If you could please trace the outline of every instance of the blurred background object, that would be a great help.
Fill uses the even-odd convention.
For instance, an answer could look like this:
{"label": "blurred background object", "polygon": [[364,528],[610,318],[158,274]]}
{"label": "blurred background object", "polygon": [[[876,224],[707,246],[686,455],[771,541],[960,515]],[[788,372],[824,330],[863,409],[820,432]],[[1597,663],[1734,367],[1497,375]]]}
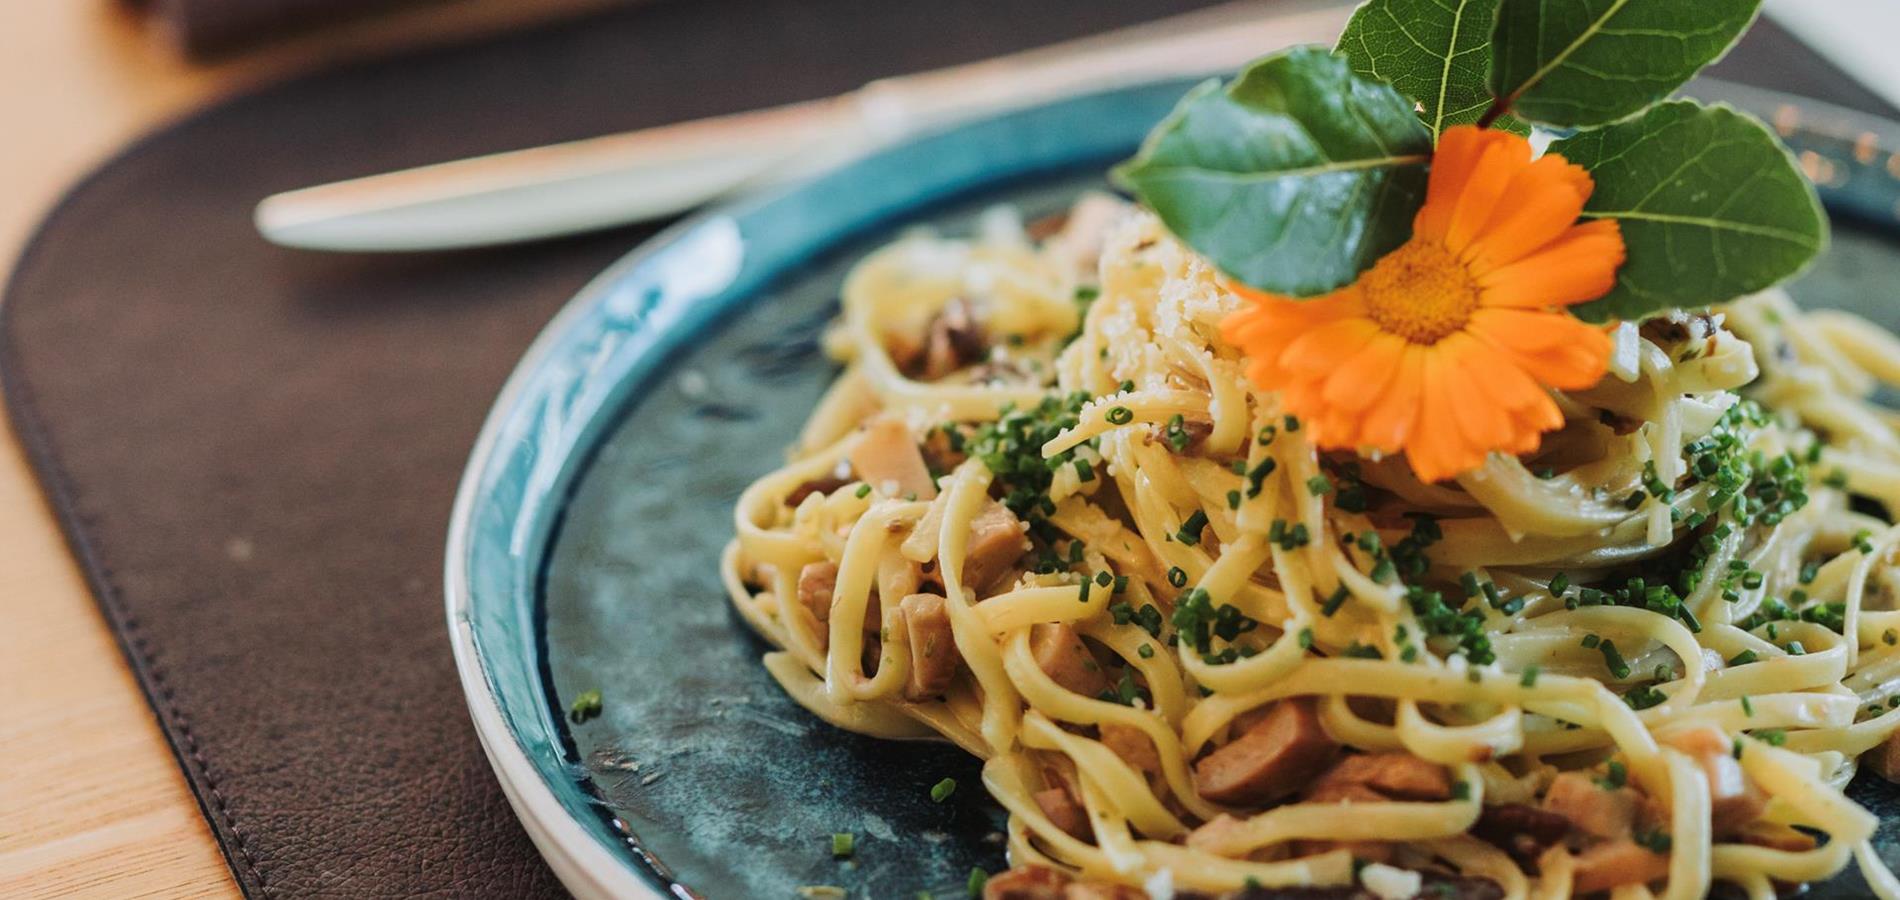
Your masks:
{"label": "blurred background object", "polygon": [[1764,9],[1767,16],[1896,107],[1900,107],[1900,55],[1894,52],[1894,40],[1900,37],[1900,3],[1893,0],[1765,0]]}
{"label": "blurred background object", "polygon": [[353,30],[401,31],[414,25],[404,23],[428,23],[431,30],[446,18],[461,17],[503,24],[551,17],[638,0],[404,0],[120,0],[133,14],[149,18],[153,29],[189,57],[203,60],[261,48],[294,37],[315,34],[318,40],[332,39]]}

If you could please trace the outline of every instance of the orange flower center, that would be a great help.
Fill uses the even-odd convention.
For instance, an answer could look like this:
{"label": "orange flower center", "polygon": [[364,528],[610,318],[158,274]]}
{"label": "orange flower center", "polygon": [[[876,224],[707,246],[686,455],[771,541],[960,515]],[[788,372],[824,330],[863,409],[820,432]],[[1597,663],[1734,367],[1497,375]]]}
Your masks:
{"label": "orange flower center", "polygon": [[1479,305],[1480,293],[1467,268],[1441,242],[1414,239],[1379,260],[1360,282],[1369,318],[1383,329],[1416,344],[1430,345],[1463,328]]}

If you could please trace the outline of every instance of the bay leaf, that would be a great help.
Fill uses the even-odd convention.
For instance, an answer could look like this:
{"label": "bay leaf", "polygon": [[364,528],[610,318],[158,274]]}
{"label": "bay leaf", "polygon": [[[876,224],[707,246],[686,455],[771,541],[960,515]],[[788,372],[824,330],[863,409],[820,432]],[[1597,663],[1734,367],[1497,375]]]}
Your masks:
{"label": "bay leaf", "polygon": [[1136,157],[1118,167],[1115,176],[1159,216],[1169,230],[1231,277],[1256,288],[1293,296],[1318,295],[1352,282],[1359,273],[1409,237],[1412,217],[1422,202],[1432,138],[1409,102],[1389,85],[1354,75],[1345,59],[1314,46],[1274,54],[1251,64],[1227,86],[1211,80],[1191,91],[1149,136]]}
{"label": "bay leaf", "polygon": [[1590,170],[1596,185],[1584,211],[1585,217],[1617,220],[1628,252],[1611,293],[1574,309],[1584,319],[1636,318],[1661,309],[1703,307],[1766,288],[1800,272],[1825,246],[1828,227],[1817,197],[1791,156],[1762,123],[1729,107],[1674,101],[1657,105],[1642,116],[1556,142],[1548,150]]}
{"label": "bay leaf", "polygon": [[[1499,0],[1368,0],[1355,11],[1339,38],[1335,51],[1346,56],[1356,74],[1388,82],[1419,105],[1418,114],[1435,138],[1447,127],[1475,123],[1492,104],[1489,82],[1491,59],[1490,41]],[[1507,114],[1490,126],[1525,134],[1529,126]]]}
{"label": "bay leaf", "polygon": [[1754,19],[1760,0],[1501,0],[1492,41],[1491,91],[1525,119],[1558,126],[1579,127],[1609,123],[1631,115],[1669,95],[1702,68],[1722,56]]}

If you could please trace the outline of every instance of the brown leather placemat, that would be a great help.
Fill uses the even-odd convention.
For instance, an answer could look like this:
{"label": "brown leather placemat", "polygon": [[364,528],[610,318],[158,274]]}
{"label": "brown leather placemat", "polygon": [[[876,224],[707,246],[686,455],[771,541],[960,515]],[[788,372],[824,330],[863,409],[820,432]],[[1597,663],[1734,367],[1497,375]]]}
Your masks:
{"label": "brown leather placemat", "polygon": [[21,260],[5,301],[4,383],[18,426],[86,571],[241,884],[252,896],[536,896],[560,891],[515,822],[473,736],[449,654],[441,595],[442,548],[452,494],[484,413],[517,357],[546,319],[590,277],[650,233],[644,228],[529,247],[381,258],[297,253],[265,245],[250,228],[251,205],[272,191],[388,169],[833,94],[879,76],[975,59],[1195,6],[1194,0],[931,0],[676,0],[466,47],[330,72],[230,102],[138,143],[82,183],[49,218]]}
{"label": "brown leather placemat", "polygon": [[[1198,5],[1194,0],[932,0],[689,0],[638,8],[489,43],[332,72],[233,101],[140,142],[74,189],[25,252],[6,297],[1,369],[14,419],[99,598],[243,887],[252,895],[538,896],[560,891],[512,818],[469,727],[445,639],[440,588],[442,542],[453,489],[488,402],[541,323],[589,277],[650,232],[645,228],[520,248],[381,258],[303,254],[265,246],[250,228],[251,204],[271,191],[402,166],[831,94],[873,77],[973,59]],[[1727,68],[1855,105],[1880,106],[1784,37],[1763,29]]]}

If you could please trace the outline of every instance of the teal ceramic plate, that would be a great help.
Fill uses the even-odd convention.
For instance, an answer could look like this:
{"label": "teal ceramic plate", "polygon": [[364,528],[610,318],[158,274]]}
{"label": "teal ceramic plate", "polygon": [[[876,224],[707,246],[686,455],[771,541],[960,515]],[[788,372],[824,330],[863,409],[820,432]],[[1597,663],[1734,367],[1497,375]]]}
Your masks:
{"label": "teal ceramic plate", "polygon": [[[956,228],[989,203],[1012,202],[1031,214],[1059,209],[1132,148],[1187,87],[1171,82],[1085,97],[995,118],[888,150],[796,188],[690,219],[616,264],[583,290],[543,332],[502,392],[474,450],[454,511],[446,562],[448,615],[461,677],[480,738],[513,805],[554,870],[578,896],[792,897],[800,886],[835,885],[858,897],[960,896],[971,867],[1002,868],[1001,812],[982,794],[975,763],[947,745],[880,742],[831,729],[785,699],[757,661],[763,647],[728,609],[715,561],[731,532],[731,505],[745,484],[775,464],[834,371],[817,350],[818,332],[835,312],[837,284],[852,261],[910,224]],[[1865,131],[1896,149],[1895,126],[1801,103],[1805,120],[1830,126],[1790,133],[1838,213],[1834,250],[1795,290],[1805,302],[1874,311],[1900,278],[1900,248],[1891,234],[1900,184],[1884,173],[1885,151],[1870,165],[1856,161],[1853,142]],[[575,726],[563,717],[571,698],[592,688],[605,697],[601,717]],[[1869,781],[1854,793],[1879,813],[1900,813],[1900,792]],[[1769,117],[1791,99],[1705,86]],[[1865,889],[1851,874],[1816,890],[1820,896],[1859,896]],[[853,860],[832,859],[831,833],[856,834]],[[962,786],[947,803],[932,803],[928,788],[946,776]],[[1882,828],[1882,851],[1900,861],[1894,829]]]}

